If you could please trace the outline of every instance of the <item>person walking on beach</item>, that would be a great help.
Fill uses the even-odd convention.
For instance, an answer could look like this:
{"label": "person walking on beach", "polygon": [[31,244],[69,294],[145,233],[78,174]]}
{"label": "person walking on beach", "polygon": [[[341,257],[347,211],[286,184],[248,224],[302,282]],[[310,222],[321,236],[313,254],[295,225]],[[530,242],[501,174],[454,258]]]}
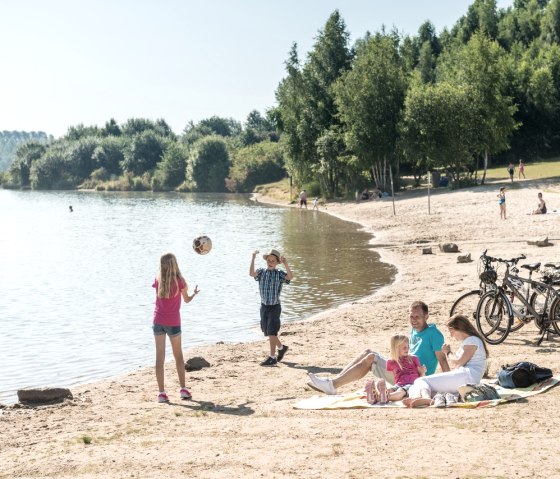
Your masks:
{"label": "person walking on beach", "polygon": [[[442,348],[444,341],[443,335],[434,324],[428,324],[429,312],[428,307],[424,302],[416,301],[411,304],[409,311],[409,319],[411,327],[410,342],[410,354],[418,356],[421,365],[426,366],[426,374],[430,375],[434,373],[439,362],[442,371],[449,371],[449,366]],[[393,373],[387,370],[387,360],[377,352],[366,349],[349,363],[339,374],[332,378],[319,377],[312,373],[308,374],[310,380],[309,385],[318,390],[330,395],[335,395],[338,388],[344,385],[358,380],[364,377],[371,371],[375,377],[384,379],[386,383],[394,384],[395,380]]]}
{"label": "person walking on beach", "polygon": [[523,178],[526,179],[524,171],[525,169],[525,164],[522,159],[519,160],[518,175],[519,180],[521,177],[522,174],[523,176]]}
{"label": "person walking on beach", "polygon": [[319,210],[318,206],[319,202],[319,197],[315,197],[314,201],[313,202],[313,210],[317,210],[317,211]]}
{"label": "person walking on beach", "polygon": [[158,402],[162,403],[170,401],[165,390],[164,372],[166,341],[166,335],[169,337],[175,361],[180,387],[179,393],[181,398],[188,399],[192,397],[191,392],[186,388],[185,379],[185,367],[183,356],[181,338],[181,319],[180,314],[181,298],[188,304],[199,293],[198,286],[195,286],[193,294],[189,296],[187,284],[181,273],[175,255],[167,253],[160,257],[160,270],[152,286],[156,289],[156,298],[153,323],[153,331],[155,339],[156,355],[155,373],[159,390]]}
{"label": "person walking on beach", "polygon": [[543,196],[541,192],[539,192],[538,195],[539,205],[538,203],[537,209],[533,211],[533,214],[545,214],[547,213],[547,209],[546,204],[543,198]]}
{"label": "person walking on beach", "polygon": [[506,204],[505,187],[501,187],[497,196],[498,200],[498,203],[500,207],[500,218],[502,219],[506,219]]}
{"label": "person walking on beach", "polygon": [[420,360],[417,356],[409,354],[410,347],[409,342],[409,338],[404,335],[398,334],[391,337],[390,346],[390,359],[387,360],[386,369],[392,373],[394,377],[394,387],[387,389],[384,378],[376,381],[372,379],[368,380],[365,387],[368,403],[373,404],[378,403],[383,404],[389,401],[398,401],[407,396],[407,391],[416,379],[426,374],[426,367],[420,364]]}
{"label": "person walking on beach", "polygon": [[510,177],[511,182],[513,183],[514,174],[515,166],[512,162],[510,162],[507,169]]}
{"label": "person walking on beach", "polygon": [[307,210],[307,195],[306,190],[303,190],[300,194],[299,196],[300,200],[300,207],[301,209],[304,205]]}
{"label": "person walking on beach", "polygon": [[460,347],[454,355],[449,344],[444,344],[442,350],[448,355],[450,367],[454,368],[450,371],[416,379],[409,391],[410,397],[403,401],[409,407],[425,406],[433,404],[437,407],[443,407],[447,404],[456,403],[460,386],[468,384],[479,384],[485,371],[488,352],[486,345],[480,334],[465,315],[454,315],[447,322],[448,331],[452,338],[462,342]]}
{"label": "person walking on beach", "polygon": [[[280,318],[281,312],[280,296],[283,284],[289,284],[293,278],[293,274],[288,264],[287,259],[274,249],[272,249],[262,257],[267,263],[267,268],[259,268],[255,271],[255,258],[259,251],[255,251],[252,255],[249,275],[259,282],[259,288],[261,300],[260,315],[260,323],[263,334],[269,338],[270,353],[268,357],[259,364],[262,366],[273,366],[282,360],[288,350],[288,346],[282,344],[278,337],[281,324]],[[278,264],[283,264],[286,271],[277,269]]]}

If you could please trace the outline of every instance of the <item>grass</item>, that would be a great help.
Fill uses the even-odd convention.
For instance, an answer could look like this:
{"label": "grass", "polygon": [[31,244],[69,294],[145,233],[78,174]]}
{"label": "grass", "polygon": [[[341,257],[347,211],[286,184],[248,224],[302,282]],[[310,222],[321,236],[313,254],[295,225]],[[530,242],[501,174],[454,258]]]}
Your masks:
{"label": "grass", "polygon": [[[527,179],[540,179],[560,177],[560,157],[554,158],[537,162],[529,162],[525,164],[525,175]],[[489,168],[487,171],[487,179],[508,179],[509,175],[507,171],[507,165],[501,165],[501,166]],[[518,179],[518,164],[517,162],[513,180]],[[478,176],[482,176],[482,170],[480,170]]]}
{"label": "grass", "polygon": [[290,185],[289,178],[285,178],[280,181],[257,186],[254,191],[259,194],[278,200],[283,201],[290,201],[293,196],[298,193],[296,185],[292,187],[292,193],[290,196]]}

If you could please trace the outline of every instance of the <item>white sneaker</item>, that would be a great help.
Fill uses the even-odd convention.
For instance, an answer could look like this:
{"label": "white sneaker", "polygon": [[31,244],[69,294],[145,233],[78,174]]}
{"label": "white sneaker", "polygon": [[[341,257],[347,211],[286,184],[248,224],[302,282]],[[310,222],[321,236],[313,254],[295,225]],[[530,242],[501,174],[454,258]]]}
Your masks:
{"label": "white sneaker", "polygon": [[332,379],[328,378],[321,378],[312,373],[307,373],[311,381],[311,386],[320,391],[328,395],[336,395],[336,389],[333,384]]}
{"label": "white sneaker", "polygon": [[444,395],[440,393],[439,393],[435,395],[433,399],[433,403],[434,407],[440,408],[442,407],[446,407],[446,399]]}
{"label": "white sneaker", "polygon": [[445,396],[445,398],[447,405],[457,404],[458,401],[456,396],[451,393],[446,393]]}

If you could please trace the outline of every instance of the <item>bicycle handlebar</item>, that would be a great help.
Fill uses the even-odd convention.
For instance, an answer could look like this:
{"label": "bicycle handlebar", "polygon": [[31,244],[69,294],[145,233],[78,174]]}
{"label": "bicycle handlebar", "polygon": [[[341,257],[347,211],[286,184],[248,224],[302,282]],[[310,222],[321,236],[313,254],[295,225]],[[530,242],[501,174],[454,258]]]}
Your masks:
{"label": "bicycle handlebar", "polygon": [[510,259],[504,259],[500,258],[492,257],[486,254],[488,250],[485,250],[480,258],[486,260],[484,261],[495,262],[499,262],[508,264],[513,266],[517,264],[520,260],[525,259],[527,258],[523,254],[517,257]]}

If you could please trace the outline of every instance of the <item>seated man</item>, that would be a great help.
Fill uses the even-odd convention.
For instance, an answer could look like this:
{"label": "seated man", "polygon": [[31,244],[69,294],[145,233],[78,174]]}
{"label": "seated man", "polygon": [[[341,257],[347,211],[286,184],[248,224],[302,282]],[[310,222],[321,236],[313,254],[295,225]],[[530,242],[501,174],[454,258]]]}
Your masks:
{"label": "seated man", "polygon": [[[409,320],[412,328],[410,335],[410,354],[418,356],[420,363],[426,367],[428,375],[434,374],[439,362],[441,369],[445,372],[450,370],[446,357],[442,350],[444,339],[443,335],[434,324],[428,324],[428,306],[419,300],[411,304],[409,311]],[[317,390],[330,395],[336,394],[337,388],[365,377],[370,370],[376,377],[385,379],[387,383],[394,384],[394,377],[391,371],[386,371],[386,359],[377,353],[366,349],[343,369],[339,374],[332,378],[325,378],[319,377],[312,373],[308,373],[310,380],[308,384]]]}

